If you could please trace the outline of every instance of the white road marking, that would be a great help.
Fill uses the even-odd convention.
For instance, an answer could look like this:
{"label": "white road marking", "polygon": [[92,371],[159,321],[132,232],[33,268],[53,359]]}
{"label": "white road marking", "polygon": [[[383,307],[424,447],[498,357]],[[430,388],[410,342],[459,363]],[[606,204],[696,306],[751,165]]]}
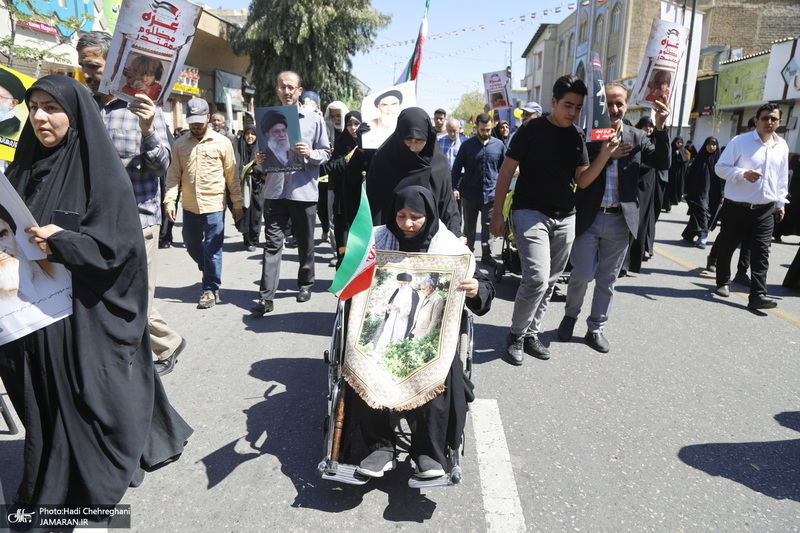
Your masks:
{"label": "white road marking", "polygon": [[526,532],[526,527],[523,512],[516,485],[507,444],[501,420],[497,401],[490,399],[476,399],[470,406],[476,445],[476,453],[478,462],[487,529],[488,533],[497,533]]}

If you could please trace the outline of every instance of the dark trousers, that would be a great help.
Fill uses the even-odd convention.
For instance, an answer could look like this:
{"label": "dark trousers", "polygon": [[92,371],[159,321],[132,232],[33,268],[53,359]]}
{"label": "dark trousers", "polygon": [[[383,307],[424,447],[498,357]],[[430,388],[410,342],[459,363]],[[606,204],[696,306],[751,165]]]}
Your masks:
{"label": "dark trousers", "polygon": [[461,200],[463,208],[463,231],[467,239],[467,245],[471,251],[474,251],[476,236],[476,229],[478,216],[480,213],[481,219],[481,242],[482,258],[490,258],[492,254],[491,251],[491,236],[489,228],[493,212],[493,202],[484,204],[477,202],[473,202],[463,197]]}
{"label": "dark trousers", "polygon": [[740,242],[750,250],[751,258],[751,281],[750,296],[767,294],[766,279],[769,263],[769,248],[774,227],[774,204],[769,204],[755,209],[725,201],[722,207],[722,228],[717,239],[718,247],[718,258],[716,276],[717,286],[729,284],[731,276],[731,261],[733,253]]}
{"label": "dark trousers", "polygon": [[244,178],[250,180],[251,194],[250,205],[243,210],[243,216],[239,224],[239,228],[243,236],[244,246],[254,246],[258,245],[264,215],[263,211],[262,190],[264,182],[258,177],[254,175],[250,175]]}
{"label": "dark trousers", "polygon": [[[750,267],[750,253],[749,248],[744,244],[740,249],[739,259],[737,265],[737,274],[747,275]],[[708,256],[710,264],[716,265],[718,259],[719,239],[716,239]]]}
{"label": "dark trousers", "polygon": [[275,199],[264,201],[265,223],[265,243],[260,290],[260,298],[269,301],[273,300],[280,280],[280,266],[284,244],[285,232],[291,221],[292,232],[298,246],[299,263],[297,281],[299,288],[309,288],[313,286],[315,277],[314,264],[315,258],[313,233],[314,229],[317,202],[305,202],[283,199]]}

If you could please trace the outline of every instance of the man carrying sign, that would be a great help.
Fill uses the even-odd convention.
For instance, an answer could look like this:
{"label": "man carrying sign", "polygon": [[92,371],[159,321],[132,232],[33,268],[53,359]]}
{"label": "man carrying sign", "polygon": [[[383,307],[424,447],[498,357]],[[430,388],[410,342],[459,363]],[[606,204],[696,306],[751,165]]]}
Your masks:
{"label": "man carrying sign", "polygon": [[[655,102],[656,110],[656,128],[651,141],[643,131],[623,124],[628,98],[627,90],[622,84],[610,83],[605,86],[607,104],[611,125],[620,144],[596,179],[578,180],[575,237],[570,258],[573,268],[570,278],[566,300],[565,315],[558,329],[558,340],[567,341],[571,338],[589,282],[595,280],[591,312],[587,320],[588,330],[585,338],[589,346],[600,352],[609,352],[610,346],[603,333],[613,302],[614,285],[626,254],[630,234],[636,235],[639,220],[638,191],[639,170],[642,162],[663,171],[669,168],[671,159],[669,140],[664,124],[670,109],[665,97]],[[601,143],[591,143],[588,147],[590,162],[601,155]]]}

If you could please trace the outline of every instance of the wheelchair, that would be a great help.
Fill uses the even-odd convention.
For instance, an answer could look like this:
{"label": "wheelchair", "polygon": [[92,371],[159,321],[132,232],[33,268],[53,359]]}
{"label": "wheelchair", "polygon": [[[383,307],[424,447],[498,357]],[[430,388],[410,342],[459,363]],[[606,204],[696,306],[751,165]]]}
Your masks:
{"label": "wheelchair", "polygon": [[[324,352],[324,361],[328,368],[328,407],[323,426],[324,437],[323,460],[317,465],[316,473],[324,479],[354,485],[364,485],[370,478],[357,472],[358,465],[347,464],[341,461],[343,454],[341,443],[344,434],[345,414],[345,381],[342,375],[342,367],[344,363],[347,328],[346,320],[348,304],[339,300],[337,308],[331,340],[330,348]],[[448,445],[446,450],[447,466],[445,475],[437,478],[423,479],[414,474],[407,483],[412,488],[425,488],[458,485],[462,480],[463,475],[459,457],[464,455],[465,437],[462,433],[460,449],[454,450]],[[473,358],[473,317],[464,309],[462,313],[457,353],[464,365],[464,374],[469,380],[472,376]],[[395,429],[398,433],[398,449],[407,453],[410,448],[410,433],[404,431],[398,423]]]}

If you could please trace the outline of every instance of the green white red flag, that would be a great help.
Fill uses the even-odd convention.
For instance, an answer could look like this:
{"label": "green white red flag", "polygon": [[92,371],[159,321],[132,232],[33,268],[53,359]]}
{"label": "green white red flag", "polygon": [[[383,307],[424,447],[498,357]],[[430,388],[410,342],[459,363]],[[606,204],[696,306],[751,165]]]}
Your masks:
{"label": "green white red flag", "polygon": [[361,200],[358,211],[348,234],[345,252],[340,266],[337,270],[331,286],[328,291],[334,294],[341,300],[346,300],[370,287],[375,273],[376,263],[376,247],[373,235],[373,229],[371,211],[367,197],[365,186],[362,182]]}
{"label": "green white red flag", "polygon": [[425,10],[418,37],[411,57],[395,84],[398,85],[410,81],[416,80],[421,64],[424,46],[427,37],[428,27],[428,21],[427,17],[430,0],[426,0]]}

